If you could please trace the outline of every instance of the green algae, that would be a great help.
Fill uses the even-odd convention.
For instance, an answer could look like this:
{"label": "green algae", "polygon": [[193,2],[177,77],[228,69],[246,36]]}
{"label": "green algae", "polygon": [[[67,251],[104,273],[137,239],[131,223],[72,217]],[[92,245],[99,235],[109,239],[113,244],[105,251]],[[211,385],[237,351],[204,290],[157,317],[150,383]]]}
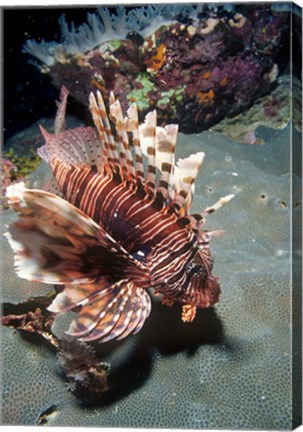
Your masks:
{"label": "green algae", "polygon": [[[181,102],[182,100],[182,94],[183,96],[185,90],[184,87],[176,87],[178,88],[167,90],[169,91],[163,91],[161,94],[162,97],[158,100],[158,105],[161,109],[174,101]],[[176,111],[176,105],[172,105],[171,108],[175,115]]]}
{"label": "green algae", "polygon": [[7,159],[15,165],[16,169],[15,173],[16,177],[26,177],[37,169],[41,163],[41,159],[33,149],[29,149],[28,155],[17,155],[14,150],[11,148],[7,151],[3,151],[3,157]]}
{"label": "green algae", "polygon": [[150,105],[148,97],[149,92],[155,89],[155,84],[151,81],[149,79],[146,73],[143,73],[138,76],[134,82],[135,86],[127,95],[127,100],[132,103],[136,102],[139,110],[143,110],[148,109]]}

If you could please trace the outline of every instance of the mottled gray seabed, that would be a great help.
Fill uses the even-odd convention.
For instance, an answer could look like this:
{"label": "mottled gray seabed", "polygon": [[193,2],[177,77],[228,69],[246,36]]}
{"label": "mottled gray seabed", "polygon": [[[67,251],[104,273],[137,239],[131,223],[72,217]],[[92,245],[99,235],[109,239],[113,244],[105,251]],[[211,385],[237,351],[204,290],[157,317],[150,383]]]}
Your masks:
{"label": "mottled gray seabed", "polygon": [[[261,146],[252,146],[235,143],[217,133],[207,132],[196,135],[179,135],[177,155],[182,157],[197,151],[205,151],[206,157],[197,181],[193,212],[199,212],[222,196],[232,193],[236,195],[231,202],[215,214],[208,217],[207,225],[208,229],[225,229],[225,234],[212,240],[212,250],[215,262],[213,274],[221,278],[222,292],[220,302],[213,309],[200,311],[192,324],[182,324],[180,305],[169,308],[155,301],[151,315],[140,333],[118,343],[99,345],[97,349],[98,356],[111,365],[111,387],[98,406],[81,406],[75,396],[67,390],[52,348],[43,340],[2,326],[2,348],[3,396],[2,424],[34,425],[44,412],[48,426],[69,426],[246,429],[291,429],[292,422],[291,283],[290,227],[292,207],[294,220],[299,214],[299,195],[290,200],[290,126],[282,131],[258,130],[265,143]],[[50,286],[23,281],[15,276],[10,248],[4,238],[3,265],[5,276],[1,302],[14,304],[25,301],[35,295],[43,295],[52,290]],[[59,336],[68,325],[68,316],[56,318],[52,331]],[[5,224],[12,220],[11,213],[7,212],[2,215]],[[36,186],[42,182],[43,169],[35,177]],[[299,179],[294,177],[294,190]]]}

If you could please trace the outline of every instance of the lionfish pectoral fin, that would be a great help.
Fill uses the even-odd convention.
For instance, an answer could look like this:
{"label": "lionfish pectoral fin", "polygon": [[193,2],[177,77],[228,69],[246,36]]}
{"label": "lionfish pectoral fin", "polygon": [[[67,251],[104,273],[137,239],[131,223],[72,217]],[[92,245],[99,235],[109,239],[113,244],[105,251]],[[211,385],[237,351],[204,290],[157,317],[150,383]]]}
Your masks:
{"label": "lionfish pectoral fin", "polygon": [[44,191],[27,189],[20,183],[6,188],[10,206],[19,213],[18,219],[10,225],[6,234],[15,255],[15,266],[18,276],[29,280],[38,281],[50,284],[70,284],[75,285],[91,283],[98,278],[115,275],[118,281],[125,269],[140,268],[140,264],[133,258],[98,225],[93,220],[71,204],[57,196]]}
{"label": "lionfish pectoral fin", "polygon": [[112,284],[108,278],[102,278],[88,284],[82,284],[78,285],[66,284],[63,289],[54,299],[50,305],[47,309],[51,312],[56,314],[68,311],[82,305],[87,302],[93,297],[101,290],[107,288]]}
{"label": "lionfish pectoral fin", "polygon": [[139,287],[127,280],[121,280],[121,281],[98,292],[98,285],[96,285],[96,294],[90,299],[83,301],[83,306],[76,318],[72,323],[67,333],[72,336],[78,337],[85,341],[90,341],[97,340],[101,342],[105,342],[115,339],[122,339],[130,334],[139,332],[150,313],[151,307],[151,301],[147,291]]}
{"label": "lionfish pectoral fin", "polygon": [[191,305],[187,304],[182,306],[182,314],[181,318],[183,322],[192,322],[194,319],[196,315],[196,306]]}

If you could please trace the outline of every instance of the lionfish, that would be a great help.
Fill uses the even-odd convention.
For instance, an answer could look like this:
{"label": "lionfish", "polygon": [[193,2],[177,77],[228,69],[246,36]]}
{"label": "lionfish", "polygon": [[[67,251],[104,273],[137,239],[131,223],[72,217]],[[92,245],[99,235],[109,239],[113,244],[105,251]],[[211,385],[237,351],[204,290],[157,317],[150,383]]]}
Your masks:
{"label": "lionfish", "polygon": [[101,93],[89,96],[90,108],[95,126],[64,130],[64,120],[68,91],[63,87],[55,124],[55,133],[51,134],[41,127],[46,143],[37,151],[49,165],[53,174],[53,184],[44,190],[28,189],[21,183],[9,187],[7,193],[10,206],[19,213],[18,219],[10,225],[6,234],[15,255],[15,269],[19,277],[48,284],[58,285],[62,288],[48,308],[53,314],[75,309],[77,314],[67,333],[85,341],[121,339],[140,331],[151,310],[151,300],[148,289],[161,296],[163,304],[170,306],[176,301],[182,304],[182,320],[187,323],[194,319],[197,308],[208,308],[218,301],[220,290],[218,279],[211,274],[213,262],[209,247],[210,238],[219,232],[203,230],[206,215],[213,213],[234,196],[230,194],[199,214],[190,214],[194,183],[205,154],[199,152],[175,163],[174,156],[178,130],[178,124],[157,127],[156,110],[148,113],[143,124],[138,125],[137,104],[132,104],[124,117],[120,103],[111,92],[109,99],[109,117]]}

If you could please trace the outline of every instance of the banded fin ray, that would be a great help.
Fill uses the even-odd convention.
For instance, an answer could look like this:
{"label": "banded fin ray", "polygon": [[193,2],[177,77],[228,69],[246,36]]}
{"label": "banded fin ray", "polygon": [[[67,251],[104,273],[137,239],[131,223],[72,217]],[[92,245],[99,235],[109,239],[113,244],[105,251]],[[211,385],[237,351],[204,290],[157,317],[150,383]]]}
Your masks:
{"label": "banded fin ray", "polygon": [[137,179],[144,185],[145,183],[144,168],[143,164],[142,151],[140,143],[139,129],[138,122],[138,110],[136,104],[132,104],[129,108],[127,112],[126,125],[126,130],[131,133],[132,137],[132,143],[134,147],[135,155],[135,170]]}
{"label": "banded fin ray", "polygon": [[[92,93],[90,97],[90,107],[98,134],[102,144],[102,150],[99,145],[98,136],[93,128],[78,128],[56,135],[52,135],[41,129],[47,143],[40,150],[41,155],[46,160],[56,156],[57,160],[66,165],[97,165],[99,173],[104,164],[108,164],[111,172],[119,172],[122,180],[130,180],[133,184],[136,178],[140,180],[141,184],[145,184],[145,189],[149,197],[154,199],[157,191],[161,193],[167,203],[175,199],[177,206],[181,207],[180,212],[176,211],[177,215],[182,217],[188,213],[190,207],[193,184],[201,164],[201,152],[179,161],[175,167],[174,156],[178,130],[178,125],[172,124],[162,127],[157,127],[157,119],[156,110],[148,113],[143,124],[138,125],[137,107],[134,103],[129,109],[124,119],[119,100],[115,99],[112,92],[110,96],[110,117],[115,127],[117,139],[115,140],[101,93],[97,92],[96,98]],[[142,152],[148,157],[147,175],[144,174],[142,158]],[[132,133],[132,140],[135,150],[135,161],[134,163],[129,141],[128,132]],[[157,186],[156,181],[156,168],[160,170],[160,179]],[[53,161],[53,168],[59,163]]]}
{"label": "banded fin ray", "polygon": [[75,285],[69,284],[64,285],[64,289],[55,297],[51,304],[48,308],[48,310],[54,313],[58,313],[65,312],[74,308],[88,302],[91,298],[95,297],[96,293],[112,285],[112,281],[105,277],[100,278],[96,279],[91,283]]}
{"label": "banded fin ray", "polygon": [[145,153],[148,159],[148,165],[147,169],[146,184],[145,188],[147,193],[150,197],[155,197],[156,181],[156,133],[157,115],[156,111],[152,111],[146,115],[145,120],[143,124],[139,125],[140,143],[143,149],[146,149]]}
{"label": "banded fin ray", "polygon": [[75,285],[92,283],[101,276],[112,281],[118,273],[120,278],[130,273],[133,277],[144,275],[145,266],[133,257],[98,225],[89,217],[71,204],[61,198],[44,191],[25,189],[24,185],[19,183],[8,188],[8,196],[11,207],[20,214],[18,220],[10,225],[6,235],[15,253],[15,265],[17,274],[22,278],[52,284],[68,284]]}
{"label": "banded fin ray", "polygon": [[117,136],[118,145],[120,149],[119,157],[122,169],[124,169],[123,174],[123,180],[129,181],[130,179],[133,183],[135,179],[135,171],[132,154],[130,147],[126,126],[127,118],[126,120],[123,116],[121,105],[119,99],[115,100],[113,93],[111,91],[110,96],[110,117],[114,124]]}
{"label": "banded fin ray", "polygon": [[175,167],[174,174],[174,183],[175,193],[174,204],[180,216],[183,217],[189,213],[193,195],[194,191],[194,183],[201,167],[206,153],[200,152],[188,156],[190,157],[183,159],[179,159]]}
{"label": "banded fin ray", "polygon": [[80,338],[85,341],[90,341],[97,340],[104,342],[114,339],[121,339],[132,333],[137,333],[142,327],[151,310],[151,301],[149,296],[145,290],[126,280],[122,280],[106,289],[101,289],[94,298],[85,302],[82,308],[68,330],[68,334]]}
{"label": "banded fin ray", "polygon": [[103,154],[105,159],[105,163],[109,166],[111,172],[119,172],[120,176],[122,174],[121,165],[119,161],[119,156],[116,148],[116,144],[112,132],[111,127],[106,111],[103,99],[99,91],[97,93],[97,100],[93,93],[90,93],[89,100],[89,104],[91,113],[101,141],[102,142]]}
{"label": "banded fin ray", "polygon": [[161,174],[158,185],[158,190],[167,201],[171,201],[172,197],[171,192],[173,189],[174,156],[177,139],[178,129],[178,125],[172,124],[164,127],[157,127],[156,134],[156,158],[160,167]]}

